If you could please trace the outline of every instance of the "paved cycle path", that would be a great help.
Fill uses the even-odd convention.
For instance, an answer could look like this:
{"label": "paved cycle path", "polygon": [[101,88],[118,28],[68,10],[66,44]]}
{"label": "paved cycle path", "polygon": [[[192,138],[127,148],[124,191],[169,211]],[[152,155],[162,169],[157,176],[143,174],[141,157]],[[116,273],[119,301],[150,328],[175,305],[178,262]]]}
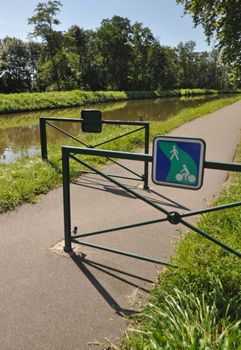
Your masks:
{"label": "paved cycle path", "polygon": [[[61,243],[63,236],[63,222],[62,189],[58,188],[41,197],[37,204],[25,204],[13,211],[0,216],[0,346],[1,350],[72,350],[99,349],[110,340],[114,342],[122,335],[127,323],[126,317],[139,309],[143,302],[147,299],[157,277],[157,271],[163,269],[159,265],[80,246],[72,257],[62,254]],[[162,217],[160,212],[140,201],[104,179],[96,175],[85,175],[71,185],[72,225],[78,227],[79,233],[86,231],[127,224]],[[206,160],[212,161],[231,162],[240,136],[241,120],[241,101],[209,115],[186,124],[172,132],[172,135],[203,138],[207,144]],[[92,237],[87,240],[163,260],[169,259],[174,250],[175,241],[180,237],[180,231],[186,228],[166,223],[161,223],[117,232],[108,233],[96,237]],[[150,182],[151,189],[147,192],[141,189],[138,182],[125,180],[128,186],[167,209],[181,212],[205,207],[218,193],[227,177],[227,171],[205,170],[204,186],[198,191],[194,191],[157,186]],[[105,166],[106,172],[123,173],[116,165]],[[142,172],[143,164],[132,162],[131,168]],[[84,261],[80,253],[86,254]]]}

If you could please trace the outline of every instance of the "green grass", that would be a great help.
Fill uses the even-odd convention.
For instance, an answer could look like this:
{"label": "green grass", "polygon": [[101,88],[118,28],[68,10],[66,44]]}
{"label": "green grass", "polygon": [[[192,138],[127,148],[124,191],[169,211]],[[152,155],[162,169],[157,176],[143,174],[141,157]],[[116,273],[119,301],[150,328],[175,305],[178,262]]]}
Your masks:
{"label": "green grass", "polygon": [[52,109],[66,107],[71,107],[84,105],[92,103],[107,102],[127,99],[125,92],[91,92],[76,90],[71,91],[61,92],[32,93],[6,94],[0,94],[0,114],[11,113],[15,112],[28,111],[42,110],[47,109]]}
{"label": "green grass", "polygon": [[0,94],[0,114],[12,113],[17,112],[32,111],[65,107],[69,107],[80,106],[88,104],[94,104],[104,102],[118,101],[132,99],[141,99],[148,98],[169,97],[192,96],[207,94],[212,94],[233,92],[241,92],[239,91],[222,91],[203,89],[179,89],[181,90],[159,91],[131,91],[127,92],[123,91],[96,91],[98,92],[76,90],[70,91],[35,93],[2,94]]}
{"label": "green grass", "polygon": [[[25,158],[10,164],[0,165],[0,212],[4,212],[11,209],[25,202],[33,202],[39,194],[46,193],[50,190],[60,185],[62,180],[60,172],[61,166],[61,144],[78,145],[70,140],[62,140],[60,145],[50,145],[49,157],[59,171],[55,171],[49,164],[42,162],[39,157]],[[165,134],[185,123],[191,120],[202,116],[227,105],[233,103],[241,98],[240,94],[239,96],[222,99],[206,103],[199,107],[184,110],[179,114],[162,123],[152,122],[150,130],[150,139],[159,134]],[[110,144],[108,147],[114,150],[133,151],[137,151],[143,143],[143,132],[139,132],[129,136],[124,139],[120,139]],[[88,144],[96,143],[96,138],[100,142],[120,134],[124,132],[127,128],[114,127],[112,128],[104,129],[103,133],[97,135],[93,134],[87,134],[83,140]],[[72,179],[76,178],[80,173],[80,167],[75,161],[71,166],[71,173]],[[103,158],[88,157],[92,164],[99,166],[103,165],[105,161]]]}
{"label": "green grass", "polygon": [[13,208],[25,202],[34,202],[39,194],[43,194],[47,192],[60,184],[61,180],[61,175],[56,172],[49,164],[45,163],[39,158],[25,158],[11,164],[0,165],[0,212],[3,212]]}
{"label": "green grass", "polygon": [[[168,269],[161,275],[158,283],[155,287],[149,303],[144,309],[140,316],[136,318],[137,324],[128,333],[122,349],[135,350],[173,349],[212,350],[241,350],[241,285],[240,281],[241,271],[241,262],[239,258],[225,251],[216,245],[192,232],[187,232],[178,244],[175,255],[171,261],[180,267],[175,270]],[[206,232],[236,249],[240,251],[241,233],[240,206],[232,209],[206,214],[201,217],[198,226]],[[219,205],[240,200],[241,194],[241,174],[237,173],[231,177],[214,205]],[[241,162],[241,143],[236,156],[236,162]]]}

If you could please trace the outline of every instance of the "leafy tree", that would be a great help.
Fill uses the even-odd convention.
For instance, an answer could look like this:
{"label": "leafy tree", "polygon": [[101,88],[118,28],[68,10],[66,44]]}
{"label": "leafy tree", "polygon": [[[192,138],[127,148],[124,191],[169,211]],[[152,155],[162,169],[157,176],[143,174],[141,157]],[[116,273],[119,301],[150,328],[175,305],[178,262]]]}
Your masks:
{"label": "leafy tree", "polygon": [[165,68],[162,81],[161,84],[161,88],[166,89],[171,89],[180,87],[180,68],[178,58],[178,56],[175,48],[167,47],[169,46],[165,46],[163,47],[165,58]]}
{"label": "leafy tree", "polygon": [[91,90],[106,90],[109,83],[108,80],[108,68],[104,64],[104,60],[99,49],[97,33],[92,31],[87,31],[86,33],[88,36],[86,51],[83,60],[84,61],[82,77],[82,83],[85,88]]}
{"label": "leafy tree", "polygon": [[[60,22],[56,17],[62,5],[60,1],[54,0],[49,0],[45,3],[39,3],[28,23],[35,27],[29,37],[36,38],[41,38],[41,43],[31,42],[24,42],[15,38],[6,38],[0,41],[0,92],[10,92],[78,89],[99,90],[147,90],[181,88],[226,88],[239,79],[241,85],[241,62],[238,56],[232,62],[231,68],[223,63],[219,49],[209,52],[195,52],[195,42],[180,43],[176,48],[162,46],[157,38],[155,38],[150,29],[137,22],[132,25],[128,18],[117,16],[102,21],[100,28],[95,31],[82,29],[76,25],[71,26],[67,32],[58,31],[54,29]],[[195,1],[189,1],[179,0],[180,3],[186,3],[186,11],[190,11],[188,4],[195,4]],[[193,7],[193,13],[201,9],[198,4],[197,7]],[[202,20],[197,15],[196,23]],[[214,33],[210,30],[209,38]],[[221,5],[226,6],[225,1]],[[211,2],[217,4],[216,0]],[[209,5],[205,8],[209,10]]]}
{"label": "leafy tree", "polygon": [[157,40],[155,40],[149,49],[148,55],[147,66],[148,68],[147,73],[148,73],[146,77],[145,78],[147,84],[145,89],[153,90],[157,89],[161,89],[165,87],[165,83],[167,64],[165,51],[164,49]]}
{"label": "leafy tree", "polygon": [[85,88],[87,83],[85,78],[86,72],[88,69],[90,59],[92,62],[95,61],[95,57],[92,55],[91,44],[93,32],[88,30],[85,30],[75,25],[71,27],[64,36],[65,40],[65,51],[69,61],[69,63],[72,68],[74,74],[77,87],[81,88]]}
{"label": "leafy tree", "polygon": [[1,91],[5,92],[9,92],[32,91],[32,81],[33,77],[31,73],[31,65],[30,56],[29,45],[25,43],[21,40],[16,38],[6,37],[0,42],[0,65]]}
{"label": "leafy tree", "polygon": [[129,19],[118,16],[113,16],[112,19],[106,19],[102,20],[101,25],[96,34],[98,50],[101,56],[102,60],[102,69],[106,72],[105,77],[106,75],[107,88],[117,90],[128,90],[129,84],[130,61],[132,53],[131,40],[131,25]]}
{"label": "leafy tree", "polygon": [[194,50],[196,45],[197,44],[193,41],[189,41],[185,43],[180,42],[178,46],[177,47],[177,51],[180,69],[179,73],[180,85],[181,87],[186,88],[194,88],[196,84],[195,83],[197,75],[196,68],[196,64],[195,60],[196,58],[196,54]]}
{"label": "leafy tree", "polygon": [[209,43],[212,37],[214,37],[218,47],[222,52],[225,62],[231,63],[236,69],[237,73],[241,73],[241,58],[240,54],[241,48],[241,0],[230,0],[226,1],[216,0],[209,1],[203,0],[176,0],[176,2],[184,5],[184,9],[186,13],[190,13],[192,15],[195,25],[201,24],[203,27]]}
{"label": "leafy tree", "polygon": [[40,79],[40,58],[41,54],[42,46],[40,43],[32,42],[34,41],[30,41],[26,43],[28,51],[28,60],[27,67],[28,65],[29,74],[31,78],[31,86],[30,91],[39,91],[43,90],[42,85]]}
{"label": "leafy tree", "polygon": [[50,57],[51,65],[52,66],[50,70],[52,74],[52,79],[56,85],[58,90],[61,90],[60,82],[58,62],[56,56],[62,48],[62,33],[58,32],[54,30],[54,26],[60,24],[60,21],[56,18],[56,14],[60,11],[60,7],[62,6],[61,2],[56,0],[50,0],[46,3],[38,3],[33,16],[28,19],[28,23],[34,26],[34,31],[28,35],[35,38],[40,37],[45,45],[48,56]]}
{"label": "leafy tree", "polygon": [[132,44],[131,73],[130,71],[131,78],[131,88],[135,90],[143,90],[148,89],[148,82],[150,78],[148,70],[149,70],[149,57],[151,48],[154,44],[155,40],[153,35],[150,29],[146,27],[143,27],[142,23],[136,22],[132,27],[131,46]]}

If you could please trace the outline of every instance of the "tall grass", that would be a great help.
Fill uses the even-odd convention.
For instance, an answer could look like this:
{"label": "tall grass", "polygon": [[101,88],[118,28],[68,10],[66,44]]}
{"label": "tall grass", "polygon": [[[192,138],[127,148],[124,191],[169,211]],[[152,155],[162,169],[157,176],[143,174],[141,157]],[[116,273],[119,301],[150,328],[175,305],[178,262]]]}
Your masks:
{"label": "tall grass", "polygon": [[[241,271],[240,259],[228,253],[213,243],[193,233],[185,233],[183,239],[179,242],[173,262],[180,267],[175,271],[168,269],[161,276],[152,294],[150,302],[137,319],[138,323],[135,328],[129,330],[126,341],[122,348],[128,350],[180,349],[207,350],[241,350],[241,285],[240,281]],[[236,249],[240,251],[241,232],[240,207],[227,210],[203,215],[198,225],[201,229]],[[240,200],[241,194],[241,173],[232,176],[214,205],[220,205],[226,203]],[[236,161],[241,162],[241,143],[236,156]]]}
{"label": "tall grass", "polygon": [[[199,296],[191,292],[183,291],[175,288],[171,291],[163,290],[159,295],[159,300],[158,304],[150,303],[146,309],[142,317],[143,326],[138,329],[133,328],[129,330],[128,343],[124,348],[130,350],[134,349],[137,350],[173,349],[184,350],[188,349],[197,350],[217,349],[218,350],[231,350],[240,349],[241,337],[240,321],[230,322],[228,311],[229,303],[225,310],[226,313],[220,321],[219,310],[215,297],[211,300],[207,298],[206,294],[201,292]],[[224,293],[223,287],[219,279],[214,276],[208,275],[212,279],[215,285],[215,294]]]}

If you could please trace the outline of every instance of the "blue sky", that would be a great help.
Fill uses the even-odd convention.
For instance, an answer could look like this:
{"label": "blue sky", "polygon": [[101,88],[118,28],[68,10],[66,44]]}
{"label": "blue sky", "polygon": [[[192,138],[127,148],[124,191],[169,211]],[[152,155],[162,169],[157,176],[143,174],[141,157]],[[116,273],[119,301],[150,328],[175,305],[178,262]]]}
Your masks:
{"label": "blue sky", "polygon": [[[181,41],[185,42],[193,39],[197,43],[196,51],[212,50],[212,47],[207,46],[203,32],[202,27],[195,28],[189,15],[183,15],[183,10],[182,6],[176,4],[175,0],[62,0],[63,7],[58,17],[61,22],[59,29],[65,31],[72,25],[75,24],[85,29],[95,29],[99,27],[102,19],[106,18],[110,18],[114,15],[117,15],[129,18],[133,24],[137,21],[150,28],[154,35],[159,38],[161,44],[174,47]],[[0,0],[1,9],[0,14],[0,39],[6,36],[14,36],[26,41],[27,35],[31,30],[31,27],[27,23],[28,17],[31,17],[38,2],[45,2],[36,0]]]}

